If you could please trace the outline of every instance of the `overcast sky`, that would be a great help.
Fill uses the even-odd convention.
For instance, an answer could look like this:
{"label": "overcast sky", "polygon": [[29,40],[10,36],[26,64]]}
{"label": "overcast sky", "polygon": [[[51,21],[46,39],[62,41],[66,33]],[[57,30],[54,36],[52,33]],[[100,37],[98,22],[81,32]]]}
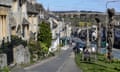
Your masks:
{"label": "overcast sky", "polygon": [[[87,10],[98,11],[102,11],[102,12],[106,11],[106,2],[111,0],[36,0],[40,3],[43,4],[44,8],[47,9],[48,8],[52,11],[59,11],[74,10],[78,10],[78,11],[82,10],[86,10],[89,11]],[[109,3],[107,5],[108,8],[115,8],[117,12],[118,10],[120,13],[120,0],[117,1],[119,2],[115,2]]]}

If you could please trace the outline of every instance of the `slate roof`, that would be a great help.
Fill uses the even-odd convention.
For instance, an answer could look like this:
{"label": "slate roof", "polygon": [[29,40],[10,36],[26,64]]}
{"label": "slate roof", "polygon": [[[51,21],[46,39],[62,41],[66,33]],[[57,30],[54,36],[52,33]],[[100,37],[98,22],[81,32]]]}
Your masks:
{"label": "slate roof", "polygon": [[26,25],[30,24],[27,19],[23,18],[22,25]]}
{"label": "slate roof", "polygon": [[0,0],[0,6],[6,6],[10,7],[12,4],[12,0]]}
{"label": "slate roof", "polygon": [[27,12],[30,13],[38,13],[38,11],[36,9],[35,5],[29,2],[27,2]]}
{"label": "slate roof", "polygon": [[34,34],[31,30],[30,33],[30,37],[31,39],[35,39],[35,32]]}
{"label": "slate roof", "polygon": [[51,14],[49,14],[49,17],[51,17],[57,20],[57,21],[61,21],[61,19],[60,18],[55,16]]}
{"label": "slate roof", "polygon": [[37,3],[36,2],[35,7],[38,12],[41,11],[45,11],[42,5],[42,4]]}
{"label": "slate roof", "polygon": [[57,25],[53,20],[53,27],[51,28],[56,28],[57,26]]}

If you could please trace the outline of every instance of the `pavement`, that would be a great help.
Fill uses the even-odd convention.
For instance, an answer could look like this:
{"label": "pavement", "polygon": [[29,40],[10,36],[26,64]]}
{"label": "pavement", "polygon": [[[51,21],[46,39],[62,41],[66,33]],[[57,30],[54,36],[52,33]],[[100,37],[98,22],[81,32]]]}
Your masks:
{"label": "pavement", "polygon": [[31,66],[24,68],[15,69],[17,70],[12,72],[82,72],[80,70],[76,65],[74,59],[74,53],[72,51],[72,47],[66,46],[62,48],[64,50],[61,50],[60,54],[54,57],[52,57],[48,59],[44,60],[40,62],[38,62],[35,64]]}

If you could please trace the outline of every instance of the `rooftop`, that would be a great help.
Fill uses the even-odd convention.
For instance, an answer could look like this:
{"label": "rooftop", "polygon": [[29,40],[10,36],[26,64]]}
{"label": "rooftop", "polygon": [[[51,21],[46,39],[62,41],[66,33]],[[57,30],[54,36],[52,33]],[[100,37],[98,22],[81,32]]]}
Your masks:
{"label": "rooftop", "polygon": [[0,0],[0,7],[1,5],[4,6],[11,6],[12,2],[12,0]]}

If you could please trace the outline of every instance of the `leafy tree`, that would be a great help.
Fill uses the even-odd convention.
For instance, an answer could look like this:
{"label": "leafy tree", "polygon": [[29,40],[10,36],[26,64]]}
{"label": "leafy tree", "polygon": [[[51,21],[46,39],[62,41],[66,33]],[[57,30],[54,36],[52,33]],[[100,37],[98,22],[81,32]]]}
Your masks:
{"label": "leafy tree", "polygon": [[38,37],[38,41],[30,40],[28,45],[31,55],[31,60],[32,62],[34,58],[39,59],[41,59],[47,56],[48,52],[49,49],[47,48],[49,48],[51,44],[52,36],[51,32],[50,25],[51,24],[43,22],[39,24],[39,28]]}
{"label": "leafy tree", "polygon": [[52,35],[50,27],[50,24],[49,23],[41,22],[43,23],[39,24],[39,30],[38,37],[38,41],[43,42],[41,43],[47,44],[45,45],[49,48],[51,44],[52,39]]}

